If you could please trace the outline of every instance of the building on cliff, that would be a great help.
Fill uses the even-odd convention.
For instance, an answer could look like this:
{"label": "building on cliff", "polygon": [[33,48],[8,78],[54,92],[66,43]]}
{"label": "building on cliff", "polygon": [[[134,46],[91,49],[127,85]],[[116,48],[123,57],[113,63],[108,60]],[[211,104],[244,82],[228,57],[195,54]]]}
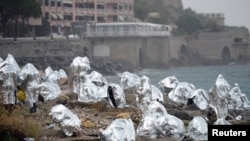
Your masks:
{"label": "building on cliff", "polygon": [[225,24],[225,17],[223,13],[201,13],[200,15],[210,19],[210,20],[214,22],[218,25],[220,26],[224,26]]}
{"label": "building on cliff", "polygon": [[40,1],[42,8],[42,16],[48,20],[51,26],[51,28],[52,32],[57,33],[61,33],[69,31],[70,28],[74,22],[115,22],[128,21],[134,17],[134,11],[133,7],[134,3],[134,0],[40,0]]}

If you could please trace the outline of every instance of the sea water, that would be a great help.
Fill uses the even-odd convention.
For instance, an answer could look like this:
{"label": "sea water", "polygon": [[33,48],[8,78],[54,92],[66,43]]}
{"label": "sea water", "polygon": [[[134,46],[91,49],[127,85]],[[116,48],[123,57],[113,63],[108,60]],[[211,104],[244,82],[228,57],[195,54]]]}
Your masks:
{"label": "sea water", "polygon": [[[207,90],[207,91],[214,86],[218,75],[222,74],[225,80],[230,84],[231,88],[233,87],[235,83],[238,83],[242,93],[246,94],[249,100],[250,100],[250,64],[245,65],[241,65],[231,64],[230,65],[216,66],[205,66],[185,67],[181,67],[166,69],[144,69],[140,71],[135,73],[135,74],[139,76],[145,75],[149,78],[152,85],[154,85],[159,88],[159,82],[165,78],[173,75],[177,78],[179,82],[188,82],[193,84],[197,89],[199,88]],[[119,76],[106,76],[108,82],[111,82],[119,84]]]}

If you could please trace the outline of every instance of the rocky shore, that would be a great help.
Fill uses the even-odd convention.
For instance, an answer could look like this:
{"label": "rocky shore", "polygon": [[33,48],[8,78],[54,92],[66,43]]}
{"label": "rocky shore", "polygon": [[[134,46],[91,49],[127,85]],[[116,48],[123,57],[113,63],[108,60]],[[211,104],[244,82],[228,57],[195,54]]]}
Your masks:
{"label": "rocky shore", "polygon": [[[136,105],[135,101],[136,97],[136,94],[125,92],[125,97],[126,101],[129,106],[125,108],[115,108],[111,107],[109,103],[101,102],[90,104],[82,103],[77,101],[77,95],[70,92],[69,86],[66,81],[61,87],[62,91],[60,95],[56,99],[48,101],[46,104],[40,101],[38,103],[38,113],[29,113],[27,105],[16,105],[14,110],[8,118],[14,117],[21,121],[26,122],[23,124],[29,124],[31,121],[37,124],[36,130],[36,134],[35,139],[41,141],[99,141],[99,130],[107,128],[110,123],[117,118],[131,118],[134,124],[134,128],[136,129],[138,125],[141,118],[141,113],[140,109]],[[77,134],[71,137],[65,136],[59,126],[53,122],[53,119],[49,116],[50,110],[53,106],[58,104],[62,104],[69,108],[70,110],[78,116],[81,121],[81,126],[82,130]],[[198,109],[194,104],[189,106],[177,105],[170,100],[166,94],[164,94],[164,103],[162,103],[166,109],[168,113],[175,116],[179,118],[184,122],[185,126],[187,126],[194,116],[199,116],[206,117],[207,113]],[[175,139],[167,136],[163,137],[161,136],[156,139],[151,139],[144,137],[136,136],[136,141],[174,141]],[[11,131],[15,129],[15,127],[7,127],[7,124],[2,123],[2,128],[0,131],[0,137],[6,136],[7,129]],[[249,116],[244,119],[246,120],[237,121],[229,118],[230,123],[235,124],[245,124],[250,125],[250,119]],[[28,130],[24,130],[22,131],[17,131],[20,133],[16,134],[16,140],[21,140],[22,138],[27,137]],[[211,113],[209,116],[211,122],[207,124],[212,124],[216,119],[215,113]],[[0,118],[3,119],[6,112],[1,107],[0,111],[1,113]],[[6,125],[6,130],[3,130],[3,125]],[[244,115],[250,115],[250,112],[249,112]],[[187,138],[186,140],[192,140]]]}
{"label": "rocky shore", "polygon": [[[23,141],[23,139],[28,137],[41,141],[95,141],[100,140],[100,129],[106,129],[114,120],[118,118],[131,119],[136,130],[142,118],[142,111],[136,103],[136,92],[124,91],[126,103],[129,107],[121,108],[115,108],[106,101],[101,101],[93,103],[84,103],[78,101],[78,94],[71,92],[70,84],[68,79],[60,79],[59,83],[61,90],[59,96],[52,100],[49,100],[45,102],[41,99],[37,102],[37,112],[31,113],[29,112],[30,108],[27,104],[19,103],[15,105],[11,111],[2,105],[0,105],[0,138],[12,140]],[[183,121],[186,128],[191,120],[196,116],[204,117],[204,119],[207,119],[207,124],[213,124],[217,118],[215,112],[209,110],[201,111],[194,103],[186,105],[182,104],[177,104],[170,99],[167,94],[163,92],[163,96],[164,102],[161,102],[169,115],[173,115]],[[61,127],[53,119],[50,114],[52,107],[59,104],[62,104],[79,117],[81,124],[81,130],[72,136],[66,136],[63,132]],[[125,71],[127,68],[119,64],[114,64],[106,60],[101,63],[91,63],[91,69],[99,71],[105,75],[110,75]],[[233,117],[229,116],[225,119],[231,124],[241,124],[250,125],[250,111],[244,110],[246,111],[241,111],[242,120],[237,120]],[[151,139],[136,135],[136,141],[146,141],[177,140],[168,136],[159,136],[155,139]],[[182,140],[192,140],[190,137],[186,137]],[[44,72],[40,70],[41,76],[43,76]],[[2,95],[1,93],[0,98],[2,100]]]}

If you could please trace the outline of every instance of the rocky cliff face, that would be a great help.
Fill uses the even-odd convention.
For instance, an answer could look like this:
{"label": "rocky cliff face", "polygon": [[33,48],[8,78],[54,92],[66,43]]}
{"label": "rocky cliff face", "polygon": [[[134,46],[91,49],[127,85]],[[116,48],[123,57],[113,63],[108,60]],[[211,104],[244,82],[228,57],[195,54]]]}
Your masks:
{"label": "rocky cliff face", "polygon": [[179,8],[183,9],[182,0],[163,0],[166,7],[171,6],[172,6],[179,9]]}
{"label": "rocky cliff face", "polygon": [[[183,10],[183,7],[182,0],[147,0],[147,1],[149,4],[151,6],[157,9],[157,8],[161,9],[160,11],[162,10],[162,6],[163,6],[165,14],[161,15],[166,17],[165,18],[165,20],[166,18],[169,24],[171,23],[175,23],[179,16]],[[159,11],[151,11],[154,12],[159,12]],[[160,3],[160,8],[159,6]]]}

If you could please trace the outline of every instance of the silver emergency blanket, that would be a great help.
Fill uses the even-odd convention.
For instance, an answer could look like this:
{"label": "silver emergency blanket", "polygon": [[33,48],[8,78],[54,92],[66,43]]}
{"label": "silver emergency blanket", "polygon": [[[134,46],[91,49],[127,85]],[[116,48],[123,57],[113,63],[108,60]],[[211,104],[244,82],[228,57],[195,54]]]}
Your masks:
{"label": "silver emergency blanket", "polygon": [[119,73],[120,80],[120,84],[123,89],[128,91],[132,91],[137,90],[137,88],[141,85],[141,81],[140,77],[136,75],[126,71],[127,72],[124,72],[120,74]]}
{"label": "silver emergency blanket", "polygon": [[229,102],[228,108],[232,110],[232,109],[237,111],[240,110],[245,110],[250,108],[250,103],[248,99],[245,94],[242,93],[240,88],[238,84],[239,83],[235,83],[233,88],[231,89],[229,93],[231,97],[231,98]]}
{"label": "silver emergency blanket", "polygon": [[208,140],[208,126],[206,122],[203,117],[197,116],[195,116],[189,123],[187,127],[187,136],[191,137],[194,140]]}
{"label": "silver emergency blanket", "polygon": [[16,72],[20,71],[20,68],[12,54],[8,54],[5,60],[7,62],[13,67],[11,68],[15,70],[13,71],[18,71]]}
{"label": "silver emergency blanket", "polygon": [[152,89],[152,86],[150,80],[147,76],[143,75],[141,78],[141,85],[142,86],[138,87],[137,92],[136,102],[138,106],[143,112],[148,109],[144,109],[147,108],[151,101],[156,100],[163,99],[163,97],[156,87],[154,85]]}
{"label": "silver emergency blanket", "polygon": [[60,86],[56,83],[52,82],[46,82],[48,81],[44,82],[43,82],[38,85],[38,89],[39,93],[43,98],[44,99],[44,103],[45,103],[49,100],[52,100],[58,97],[61,92],[61,90]]}
{"label": "silver emergency blanket", "polygon": [[195,105],[201,110],[206,110],[209,106],[209,99],[208,92],[206,90],[202,89],[197,89],[193,91],[191,95],[192,95],[192,99]]}
{"label": "silver emergency blanket", "polygon": [[185,105],[187,104],[188,100],[192,98],[192,93],[195,89],[195,86],[193,84],[186,82],[181,82],[177,83],[176,87],[173,88],[168,95],[169,99],[170,99],[177,103],[181,103]]}
{"label": "silver emergency blanket", "polygon": [[86,75],[86,81],[90,81],[95,84],[95,85],[100,87],[104,86],[108,84],[106,78],[100,73],[96,71],[92,71],[90,74]]}
{"label": "silver emergency blanket", "polygon": [[144,75],[139,79],[141,79],[141,83],[140,87],[137,88],[137,95],[138,93],[136,100],[138,106],[142,108],[145,107],[144,104],[147,105],[152,101],[162,101],[163,103],[164,99],[163,101],[163,96],[161,92],[155,85],[151,85],[150,79],[146,76]]}
{"label": "silver emergency blanket", "polygon": [[61,69],[59,69],[59,74],[60,78],[67,78],[67,72],[66,74],[65,70]]}
{"label": "silver emergency blanket", "polygon": [[22,67],[18,75],[18,85],[25,91],[27,99],[31,108],[33,105],[34,102],[35,104],[38,99],[38,86],[40,82],[40,77],[39,73],[37,69],[33,64],[29,63],[28,63]]}
{"label": "silver emergency blanket", "polygon": [[66,78],[67,80],[67,75],[65,71],[63,69],[59,69],[59,71],[55,70],[53,70],[50,66],[46,68],[45,71],[45,77],[46,81],[58,83],[59,85],[59,80],[63,78]]}
{"label": "silver emergency blanket", "polygon": [[155,85],[151,85],[152,90],[151,99],[152,101],[156,101],[154,100],[164,102],[163,94],[161,93],[160,89],[158,89]]}
{"label": "silver emergency blanket", "polygon": [[172,89],[176,87],[179,82],[177,78],[174,76],[171,76],[167,77],[162,80],[158,83],[160,87],[160,89],[164,92],[168,92],[168,89]]}
{"label": "silver emergency blanket", "polygon": [[70,65],[70,68],[73,73],[74,74],[79,73],[83,71],[87,72],[88,71],[90,70],[90,63],[88,57],[79,57],[79,56],[75,58],[74,59]]}
{"label": "silver emergency blanket", "polygon": [[[111,86],[111,87],[113,91],[113,93],[117,107],[120,108],[128,107],[128,105],[126,103],[125,95],[123,90],[120,85],[114,83],[110,83],[109,86]],[[110,103],[113,107],[114,105],[112,103],[110,99],[109,100]]]}
{"label": "silver emergency blanket", "polygon": [[169,136],[178,139],[182,140],[184,136],[186,131],[185,126],[182,120],[172,115],[168,114],[164,106],[157,101],[151,101],[148,107],[143,108],[143,110],[146,109],[143,112],[143,116],[137,128],[136,132],[138,136],[144,136],[153,139],[155,139],[161,136]]}
{"label": "silver emergency blanket", "polygon": [[20,70],[20,69],[14,58],[11,54],[8,54],[7,58],[5,60],[0,62],[0,88],[1,92],[0,92],[3,96],[3,104],[15,104],[15,94],[14,92],[16,88],[17,82],[17,75]]}
{"label": "silver emergency blanket", "polygon": [[80,86],[84,78],[81,78],[91,69],[90,66],[89,59],[86,57],[79,57],[79,56],[75,58],[74,59],[70,65],[68,80],[70,86],[72,90],[72,92],[77,93],[78,93],[79,89]]}
{"label": "silver emergency blanket", "polygon": [[103,141],[135,141],[135,131],[133,123],[131,119],[127,119],[117,118],[119,119],[115,119],[105,130],[101,129],[99,130],[100,134],[100,139]]}
{"label": "silver emergency blanket", "polygon": [[68,108],[61,104],[59,104],[52,107],[49,115],[51,116],[55,123],[57,123],[61,129],[64,133],[64,134],[68,136],[72,136],[75,133],[79,133],[77,132],[81,131],[81,122],[77,115],[70,111]]}
{"label": "silver emergency blanket", "polygon": [[144,104],[147,105],[150,103],[151,99],[152,90],[151,85],[150,79],[146,76],[145,75],[140,78],[141,80],[140,79],[141,84],[140,85],[137,89],[137,94],[138,94],[136,99],[137,103],[138,107],[139,105],[139,108],[141,103],[143,107],[145,107]]}
{"label": "silver emergency blanket", "polygon": [[53,71],[53,70],[49,65],[45,70],[45,76],[48,77]]}
{"label": "silver emergency blanket", "polygon": [[223,75],[219,74],[216,80],[215,85],[215,86],[210,89],[209,92],[209,96],[210,104],[209,106],[213,108],[215,111],[217,118],[216,122],[213,124],[218,125],[227,125],[231,124],[225,119],[227,117],[228,113],[228,100],[231,99],[230,96],[229,91],[230,93],[230,86],[226,80],[224,79]]}
{"label": "silver emergency blanket", "polygon": [[78,101],[86,103],[98,102],[107,97],[107,80],[99,73],[95,71],[93,71],[89,74],[82,74],[82,73],[78,76],[80,81],[78,81],[79,85],[78,83],[77,86],[74,87],[77,88],[75,91],[78,95]]}

